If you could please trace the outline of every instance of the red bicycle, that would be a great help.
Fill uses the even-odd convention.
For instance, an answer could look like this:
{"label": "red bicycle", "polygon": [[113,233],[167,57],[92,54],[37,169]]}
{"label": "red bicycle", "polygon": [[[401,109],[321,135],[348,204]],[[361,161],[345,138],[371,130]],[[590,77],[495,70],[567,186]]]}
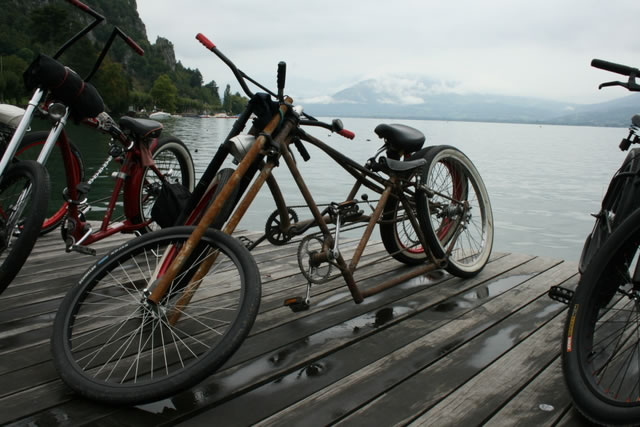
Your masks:
{"label": "red bicycle", "polygon": [[[46,217],[42,225],[41,234],[48,233],[62,224],[61,231],[67,250],[91,254],[96,254],[88,245],[116,233],[145,232],[154,229],[156,225],[151,218],[151,210],[162,189],[163,182],[181,184],[191,192],[194,188],[195,179],[194,164],[188,149],[181,140],[173,136],[161,136],[162,124],[151,120],[123,117],[118,125],[104,112],[96,118],[84,119],[82,123],[112,136],[107,158],[94,174],[84,181],[84,164],[79,150],[70,140],[66,132],[62,131],[46,164],[51,180],[51,196]],[[86,219],[87,212],[103,199],[89,201],[89,191],[91,186],[100,175],[104,175],[109,165],[114,162],[120,164],[118,171],[114,172],[115,182],[99,227],[95,229]],[[40,154],[49,134],[46,130],[26,134],[16,155],[18,159],[36,159]],[[115,217],[120,199],[123,209],[122,215]]]}

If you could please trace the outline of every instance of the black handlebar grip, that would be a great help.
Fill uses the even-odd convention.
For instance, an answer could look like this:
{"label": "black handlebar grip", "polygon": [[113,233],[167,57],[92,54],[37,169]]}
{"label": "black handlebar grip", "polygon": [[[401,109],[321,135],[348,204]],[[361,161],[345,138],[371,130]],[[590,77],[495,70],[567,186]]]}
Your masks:
{"label": "black handlebar grip", "polygon": [[277,78],[277,87],[279,92],[281,92],[284,90],[286,75],[286,63],[282,61],[278,63]]}
{"label": "black handlebar grip", "polygon": [[294,144],[298,150],[302,157],[305,162],[309,160],[310,160],[310,155],[306,149],[305,145],[298,139],[294,139]]}
{"label": "black handlebar grip", "polygon": [[593,67],[601,69],[623,75],[629,76],[633,74],[637,76],[639,72],[639,70],[635,68],[598,59],[593,59],[591,63]]}

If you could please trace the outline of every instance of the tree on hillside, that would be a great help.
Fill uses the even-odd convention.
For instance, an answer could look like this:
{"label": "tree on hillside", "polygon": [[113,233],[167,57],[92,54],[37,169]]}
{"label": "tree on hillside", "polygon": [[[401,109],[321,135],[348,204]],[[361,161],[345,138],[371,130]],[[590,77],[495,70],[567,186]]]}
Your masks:
{"label": "tree on hillside", "polygon": [[151,95],[157,108],[169,111],[176,111],[177,95],[178,92],[176,87],[167,74],[163,74],[156,79],[151,90]]}
{"label": "tree on hillside", "polygon": [[230,113],[232,109],[232,98],[230,86],[228,83],[225,89],[222,105],[223,110],[228,113]]}
{"label": "tree on hillside", "polygon": [[203,100],[214,108],[219,109],[222,103],[219,94],[219,89],[215,81],[212,81],[205,85],[203,90],[205,99]]}
{"label": "tree on hillside", "polygon": [[236,92],[235,94],[231,96],[231,113],[235,115],[240,114],[245,109],[248,102],[248,98],[241,96],[239,92]]}
{"label": "tree on hillside", "polygon": [[21,103],[26,96],[24,85],[22,79],[22,75],[28,65],[23,59],[15,55],[14,55],[0,57],[1,64],[0,75],[0,98],[3,102],[14,103],[14,104]]}
{"label": "tree on hillside", "polygon": [[121,65],[112,61],[107,58],[101,66],[95,79],[94,83],[102,96],[106,108],[114,113],[125,113],[129,105],[129,96],[128,83]]}

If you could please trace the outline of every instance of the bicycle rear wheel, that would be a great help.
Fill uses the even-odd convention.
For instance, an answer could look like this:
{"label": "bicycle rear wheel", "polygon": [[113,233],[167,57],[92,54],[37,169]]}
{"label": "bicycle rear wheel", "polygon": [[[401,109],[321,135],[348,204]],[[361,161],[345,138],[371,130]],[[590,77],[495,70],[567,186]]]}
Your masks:
{"label": "bicycle rear wheel", "polygon": [[[89,398],[115,404],[136,404],[164,398],[196,384],[218,369],[237,349],[249,332],[257,313],[260,300],[260,276],[255,262],[248,251],[235,239],[218,231],[209,229],[183,270],[172,283],[167,293],[157,305],[147,299],[157,279],[189,237],[194,227],[183,226],[169,228],[146,234],[129,242],[99,261],[64,298],[55,320],[51,346],[54,362],[63,381],[79,394]],[[215,263],[200,281],[189,302],[181,307],[181,298],[190,293],[187,283],[201,264],[214,258]]]}
{"label": "bicycle rear wheel", "polygon": [[[158,169],[169,182],[183,184],[191,193],[195,185],[195,169],[193,161],[188,149],[181,140],[172,136],[165,136],[160,138],[152,153],[153,159]],[[138,214],[131,220],[135,225],[151,220],[151,211],[162,185],[161,179],[149,168],[145,168],[142,173],[142,179],[135,198],[138,205]],[[150,223],[146,228],[139,230],[143,232],[152,231],[161,228],[155,223]]]}
{"label": "bicycle rear wheel", "polygon": [[[50,179],[50,189],[46,215],[39,234],[43,235],[57,228],[62,222],[67,212],[67,207],[68,203],[63,199],[63,192],[67,185],[67,168],[64,163],[62,151],[59,140],[51,153],[45,165]],[[40,153],[49,133],[45,131],[30,132],[26,134],[23,139],[16,154],[16,158],[20,160],[37,160]],[[84,176],[84,164],[79,149],[69,141],[72,160],[75,164],[75,169],[78,173],[74,178],[74,182],[78,183],[82,181]]]}
{"label": "bicycle rear wheel", "polygon": [[434,147],[427,153],[427,172],[425,185],[434,193],[430,197],[422,190],[417,198],[419,216],[425,237],[435,257],[448,259],[446,270],[455,276],[468,278],[473,276],[482,270],[488,261],[493,243],[493,218],[488,194],[479,173],[471,161],[459,150],[450,146],[443,145]]}
{"label": "bicycle rear wheel", "polygon": [[577,408],[591,420],[604,424],[636,424],[640,418],[640,298],[640,284],[637,270],[640,253],[640,210],[635,210],[611,235],[592,259],[581,279],[570,304],[564,330],[562,359],[564,376],[569,390]]}
{"label": "bicycle rear wheel", "polygon": [[41,225],[45,216],[49,192],[49,180],[46,171],[42,165],[32,161],[19,161],[9,165],[0,181],[0,294],[4,291],[20,270],[27,259],[37,239]]}

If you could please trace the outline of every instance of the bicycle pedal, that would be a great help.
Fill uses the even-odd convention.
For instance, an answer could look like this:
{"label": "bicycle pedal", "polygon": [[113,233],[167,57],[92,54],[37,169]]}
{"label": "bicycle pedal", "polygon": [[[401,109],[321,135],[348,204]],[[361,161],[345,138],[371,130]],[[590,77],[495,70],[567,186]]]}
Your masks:
{"label": "bicycle pedal", "polygon": [[254,242],[250,239],[244,236],[239,236],[238,239],[245,247],[246,248],[250,250],[253,249],[254,246]]}
{"label": "bicycle pedal", "polygon": [[72,251],[87,255],[96,256],[96,250],[92,248],[86,246],[78,245],[73,245],[67,248],[67,252],[71,252]]}
{"label": "bicycle pedal", "polygon": [[560,286],[553,286],[548,290],[548,295],[552,300],[560,302],[566,304],[570,304],[574,294],[574,291]]}
{"label": "bicycle pedal", "polygon": [[310,307],[309,301],[301,297],[292,297],[294,298],[289,298],[284,301],[284,305],[290,308],[294,312],[299,312],[308,310]]}

